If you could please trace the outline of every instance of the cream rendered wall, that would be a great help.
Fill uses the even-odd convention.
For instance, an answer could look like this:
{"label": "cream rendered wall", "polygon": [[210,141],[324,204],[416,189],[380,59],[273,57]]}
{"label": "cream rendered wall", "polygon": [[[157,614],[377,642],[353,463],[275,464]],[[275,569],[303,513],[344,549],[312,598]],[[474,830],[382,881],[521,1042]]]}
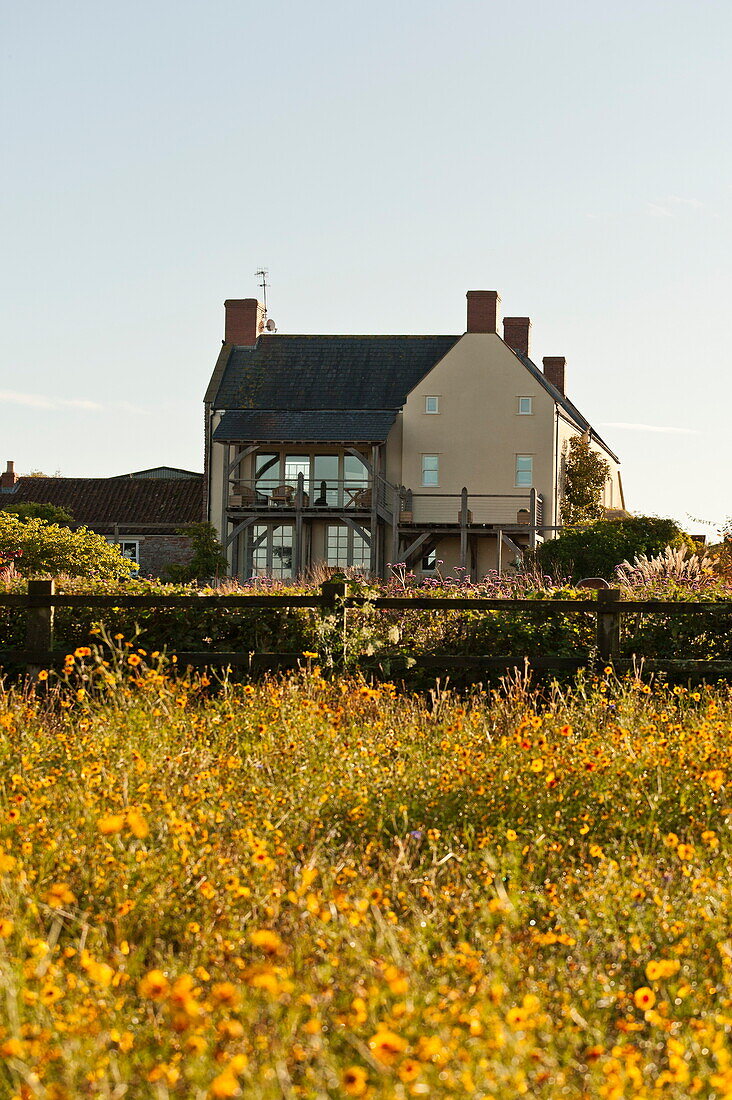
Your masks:
{"label": "cream rendered wall", "polygon": [[[550,511],[553,498],[554,446],[554,401],[497,334],[466,333],[410,394],[403,411],[402,482],[416,494],[459,494],[464,485],[470,493],[493,494],[528,494],[528,490],[515,487],[515,454],[533,454],[534,488],[544,496],[545,506]],[[440,485],[432,489],[421,485],[421,455],[440,454]],[[533,414],[518,415],[518,396],[533,397]],[[425,413],[425,396],[439,396],[439,414]],[[458,504],[445,501],[447,520],[456,522]]]}

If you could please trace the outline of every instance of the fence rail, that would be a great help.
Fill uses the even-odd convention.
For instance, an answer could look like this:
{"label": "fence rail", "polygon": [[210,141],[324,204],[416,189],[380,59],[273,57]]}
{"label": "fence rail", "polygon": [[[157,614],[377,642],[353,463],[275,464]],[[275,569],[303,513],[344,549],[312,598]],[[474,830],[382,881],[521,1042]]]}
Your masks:
{"label": "fence rail", "polygon": [[[343,615],[345,630],[347,610],[368,607],[386,610],[533,612],[595,615],[596,621],[596,648],[593,659],[625,672],[641,663],[646,671],[674,671],[732,677],[732,661],[620,657],[621,624],[623,615],[634,614],[692,615],[707,612],[732,613],[732,601],[704,601],[622,600],[619,590],[601,589],[591,598],[581,600],[506,598],[398,596],[374,596],[350,593],[348,581],[330,580],[321,585],[320,592],[307,595],[280,594],[226,595],[141,595],[69,594],[55,593],[54,581],[29,581],[27,593],[0,593],[0,607],[24,609],[27,613],[25,646],[11,650],[0,649],[0,664],[25,665],[30,675],[62,659],[67,651],[54,648],[54,610],[59,607],[127,609],[179,608],[223,610],[309,608]],[[588,665],[592,659],[584,655],[559,657],[550,654],[532,657],[431,654],[409,659],[410,667],[429,669],[506,669],[528,665],[537,670],[570,670]],[[298,666],[304,654],[206,651],[175,652],[179,664],[247,667],[252,670]],[[400,655],[383,654],[370,658],[366,667],[375,667],[381,661],[398,668]]]}

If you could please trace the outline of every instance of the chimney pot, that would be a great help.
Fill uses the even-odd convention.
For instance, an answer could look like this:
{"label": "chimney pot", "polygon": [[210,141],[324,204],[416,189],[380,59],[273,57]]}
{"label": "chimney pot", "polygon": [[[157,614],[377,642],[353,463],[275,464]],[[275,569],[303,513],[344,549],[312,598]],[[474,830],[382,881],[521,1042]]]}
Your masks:
{"label": "chimney pot", "polygon": [[0,489],[12,488],[18,480],[18,477],[14,470],[14,462],[8,459],[6,470],[0,476]]}
{"label": "chimney pot", "polygon": [[245,299],[243,300],[226,300],[224,304],[225,308],[225,343],[246,346],[254,345],[258,337],[264,329],[264,306],[256,299]]}
{"label": "chimney pot", "polygon": [[498,313],[500,304],[500,297],[496,291],[467,291],[467,333],[496,333]]}
{"label": "chimney pot", "polygon": [[565,377],[566,357],[543,357],[543,372],[548,381],[552,383],[564,396],[565,393]]}
{"label": "chimney pot", "polygon": [[529,357],[530,317],[506,317],[503,322],[504,330],[504,342],[514,351],[524,356]]}

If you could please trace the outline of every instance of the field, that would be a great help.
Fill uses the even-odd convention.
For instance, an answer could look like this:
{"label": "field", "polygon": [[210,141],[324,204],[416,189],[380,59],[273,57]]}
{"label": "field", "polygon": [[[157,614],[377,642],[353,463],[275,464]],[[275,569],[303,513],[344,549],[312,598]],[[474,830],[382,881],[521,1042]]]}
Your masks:
{"label": "field", "polygon": [[534,697],[518,679],[491,696],[405,695],[356,680],[324,680],[316,666],[291,679],[235,687],[170,676],[155,661],[125,645],[104,665],[82,647],[59,682],[42,678],[36,692],[0,694],[0,1096],[27,1098],[390,1097],[575,1098],[732,1098],[732,928],[730,923],[732,695],[728,689],[649,688],[636,680],[620,683],[610,673]]}

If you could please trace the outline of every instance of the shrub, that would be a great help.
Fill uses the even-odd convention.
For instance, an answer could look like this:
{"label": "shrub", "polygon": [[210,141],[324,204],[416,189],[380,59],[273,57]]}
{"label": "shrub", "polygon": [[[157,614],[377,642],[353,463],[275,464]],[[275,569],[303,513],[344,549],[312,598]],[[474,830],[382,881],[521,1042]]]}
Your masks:
{"label": "shrub", "polygon": [[73,523],[73,516],[65,509],[49,502],[19,502],[21,503],[4,505],[2,511],[12,514],[23,520],[38,518],[54,524],[67,525]]}
{"label": "shrub", "polygon": [[694,546],[689,538],[672,519],[641,516],[618,520],[599,520],[579,530],[565,530],[555,539],[545,542],[536,552],[536,561],[541,571],[557,576],[570,576],[575,580],[591,576],[598,576],[611,580],[617,566],[642,554],[650,557],[663,552],[667,547]]}
{"label": "shrub", "polygon": [[6,512],[0,512],[0,552],[21,552],[16,561],[16,570],[23,576],[35,574],[64,574],[78,577],[121,578],[130,576],[132,563],[121,554],[118,547],[111,545],[101,536],[83,527],[74,530],[37,518],[21,519]]}

